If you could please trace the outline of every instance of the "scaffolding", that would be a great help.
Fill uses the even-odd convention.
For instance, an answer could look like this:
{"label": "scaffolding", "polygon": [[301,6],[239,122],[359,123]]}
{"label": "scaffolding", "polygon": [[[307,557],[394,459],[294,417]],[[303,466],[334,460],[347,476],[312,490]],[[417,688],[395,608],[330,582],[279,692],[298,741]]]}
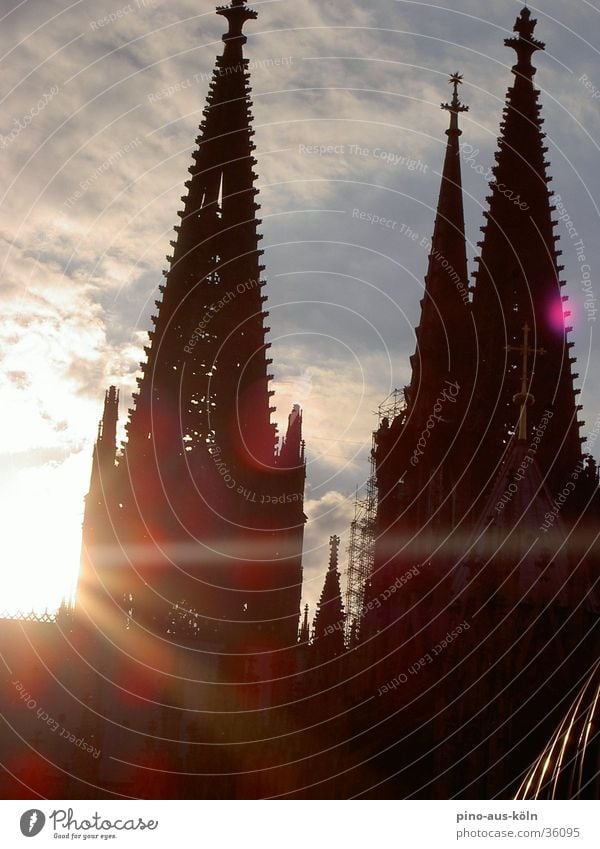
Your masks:
{"label": "scaffolding", "polygon": [[405,390],[395,389],[379,406],[375,414],[378,421],[376,430],[372,431],[372,442],[370,456],[370,471],[364,489],[355,493],[354,517],[351,523],[348,550],[348,564],[346,572],[346,593],[345,600],[346,622],[346,639],[349,644],[358,637],[364,604],[365,588],[373,570],[376,529],[376,521],[378,496],[375,457],[376,439],[377,431],[383,420],[387,418],[390,423],[406,410]]}

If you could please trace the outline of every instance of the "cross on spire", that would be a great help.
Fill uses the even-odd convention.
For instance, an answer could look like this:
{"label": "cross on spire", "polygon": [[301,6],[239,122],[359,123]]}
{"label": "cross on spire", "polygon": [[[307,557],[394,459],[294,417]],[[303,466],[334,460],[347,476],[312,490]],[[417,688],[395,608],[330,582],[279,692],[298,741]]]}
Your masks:
{"label": "cross on spire", "polygon": [[448,81],[453,87],[453,96],[450,103],[442,103],[441,106],[442,109],[451,113],[451,122],[449,132],[453,131],[460,132],[458,128],[458,113],[469,111],[469,107],[462,104],[459,98],[458,91],[458,87],[463,83],[463,76],[457,72],[450,76]]}
{"label": "cross on spire", "polygon": [[546,354],[546,349],[540,348],[530,347],[529,342],[530,327],[526,322],[523,328],[523,344],[520,346],[506,346],[506,351],[511,352],[520,353],[522,356],[521,391],[513,396],[513,402],[520,407],[518,431],[518,441],[526,440],[527,436],[527,407],[532,405],[535,401],[535,397],[528,392],[529,380],[529,359],[530,355],[542,355]]}

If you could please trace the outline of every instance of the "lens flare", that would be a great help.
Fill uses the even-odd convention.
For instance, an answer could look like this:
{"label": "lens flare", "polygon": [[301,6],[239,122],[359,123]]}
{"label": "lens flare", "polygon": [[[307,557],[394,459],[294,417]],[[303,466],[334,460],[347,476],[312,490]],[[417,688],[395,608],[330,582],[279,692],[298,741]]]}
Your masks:
{"label": "lens flare", "polygon": [[549,303],[547,309],[547,318],[550,329],[557,334],[563,334],[565,330],[565,318],[571,314],[569,311],[565,310],[565,306],[560,297],[553,297]]}

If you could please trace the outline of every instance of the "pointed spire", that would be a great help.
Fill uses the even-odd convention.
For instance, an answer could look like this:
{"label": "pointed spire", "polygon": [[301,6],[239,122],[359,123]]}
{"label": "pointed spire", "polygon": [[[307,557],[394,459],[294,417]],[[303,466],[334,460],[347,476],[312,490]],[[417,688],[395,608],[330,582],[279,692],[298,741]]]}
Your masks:
{"label": "pointed spire", "polygon": [[528,8],[524,7],[517,19],[512,30],[518,34],[518,38],[509,38],[505,39],[505,45],[514,48],[517,54],[517,63],[513,70],[514,73],[522,74],[532,79],[537,70],[531,65],[531,59],[534,52],[545,49],[545,44],[533,38],[533,33],[538,20],[531,18],[531,14]]}
{"label": "pointed spire", "polygon": [[417,329],[417,351],[412,359],[413,371],[409,398],[414,404],[419,394],[425,417],[430,415],[433,401],[443,380],[453,377],[461,382],[467,360],[465,340],[465,333],[468,329],[468,277],[459,140],[461,133],[458,123],[458,114],[468,111],[468,107],[462,104],[458,96],[458,88],[462,83],[462,75],[455,73],[448,79],[453,88],[452,102],[441,104],[441,108],[450,113],[450,125],[446,133],[448,137],[429,259],[420,323]]}
{"label": "pointed spire", "polygon": [[299,405],[295,404],[288,418],[288,424],[285,437],[282,442],[277,465],[287,468],[293,468],[303,465],[304,461],[304,442],[302,438],[302,411]]}
{"label": "pointed spire", "polygon": [[340,540],[339,536],[334,535],[330,537],[330,548],[329,571],[337,572],[339,552],[339,548]]}
{"label": "pointed spire", "polygon": [[552,193],[548,188],[547,161],[538,98],[540,93],[533,84],[532,54],[545,46],[533,37],[536,22],[524,8],[513,27],[518,37],[506,39],[506,45],[517,52],[517,64],[511,69],[515,79],[508,91],[490,194],[478,269],[476,273],[472,310],[478,337],[478,385],[475,392],[478,402],[471,442],[482,445],[472,462],[474,494],[490,487],[515,430],[513,396],[518,393],[522,375],[512,365],[507,353],[521,345],[524,325],[530,327],[532,347],[548,351],[541,363],[535,354],[531,361],[527,392],[536,399],[527,422],[528,437],[548,410],[552,416],[539,446],[537,459],[542,477],[549,475],[551,489],[560,489],[581,458],[572,363],[566,318],[559,259],[554,232]]}
{"label": "pointed spire", "polygon": [[246,6],[246,0],[233,0],[229,6],[217,7],[217,13],[227,19],[229,26],[229,31],[221,37],[225,43],[237,41],[241,44],[245,44],[247,40],[242,31],[244,23],[248,20],[257,18],[257,12],[251,9]]}
{"label": "pointed spire", "polygon": [[71,599],[67,599],[63,597],[56,615],[56,621],[61,630],[65,630],[73,623],[74,607]]}
{"label": "pointed spire", "polygon": [[103,500],[102,489],[107,486],[108,477],[114,472],[117,453],[117,444],[116,439],[118,419],[119,392],[115,386],[110,386],[105,395],[102,417],[99,421],[97,439],[93,450],[92,467],[88,500],[92,502],[99,502]]}
{"label": "pointed spire", "polygon": [[[223,35],[224,51],[217,59],[188,181],[173,251],[154,322],[139,391],[128,428],[128,452],[134,443],[161,463],[161,441],[166,444],[165,466],[172,467],[172,444],[184,440],[186,453],[205,452],[208,444],[215,443],[226,452],[231,463],[248,461],[274,465],[275,427],[271,422],[269,358],[264,303],[260,241],[255,166],[248,60],[243,56],[243,23],[258,16],[240,0],[218,8],[216,13],[226,18],[230,29]],[[180,405],[180,416],[170,415],[174,402]],[[170,412],[159,409],[166,404]]]}
{"label": "pointed spire", "polygon": [[458,125],[458,115],[462,112],[468,111],[469,107],[462,104],[459,99],[458,90],[459,85],[462,85],[463,76],[456,72],[449,77],[449,82],[453,87],[453,96],[451,102],[441,104],[442,109],[450,112],[451,116],[450,128],[446,132],[447,134],[454,133],[463,134]]}
{"label": "pointed spire", "polygon": [[99,429],[97,447],[99,455],[99,459],[108,461],[114,463],[117,449],[116,437],[118,418],[119,392],[115,386],[110,386],[108,390],[106,391],[102,418],[99,424]]}
{"label": "pointed spire", "polygon": [[[78,604],[90,605],[93,599],[97,599],[103,596],[102,581],[98,575],[98,568],[103,555],[99,555],[98,551],[106,552],[114,530],[114,517],[111,513],[117,470],[117,450],[116,437],[118,418],[119,392],[115,386],[110,386],[105,394],[103,414],[98,427],[98,436],[93,451],[89,491],[85,498],[85,504],[82,534],[81,566],[76,596]],[[103,575],[104,580],[107,581],[107,575]]]}
{"label": "pointed spire", "polygon": [[289,645],[297,640],[301,596],[304,471],[300,409],[294,410],[286,438],[284,463],[276,450],[276,426],[270,421],[273,414],[268,333],[258,215],[249,63],[243,54],[245,22],[258,16],[241,0],[216,9],[228,25],[221,54],[217,57],[192,160],[169,263],[153,323],[126,432],[127,437],[113,495],[121,550],[130,547],[135,554],[121,558],[123,596],[132,599],[127,612],[150,629],[168,630],[172,607],[184,601],[232,651],[249,644],[248,634],[271,645]]}
{"label": "pointed spire", "polygon": [[[447,497],[457,476],[453,467],[464,467],[464,457],[451,457],[447,447],[453,444],[455,456],[463,442],[454,438],[460,426],[462,399],[468,399],[475,353],[475,343],[470,308],[461,167],[458,116],[468,110],[457,94],[463,79],[458,72],[449,76],[453,94],[450,102],[441,104],[442,109],[450,113],[450,125],[446,131],[447,139],[433,234],[429,247],[428,263],[419,325],[416,329],[416,353],[411,357],[412,377],[407,393],[407,406],[389,426],[384,421],[377,434],[377,474],[380,488],[379,519],[386,527],[398,518],[391,512],[397,509],[413,527],[422,527],[434,517],[436,522],[444,521],[443,511],[453,512],[452,499]],[[415,462],[414,451],[434,410],[441,411],[439,401],[444,392],[458,393],[461,401],[444,404],[443,421],[438,422],[428,445],[426,454]],[[378,548],[388,547],[388,555],[381,555],[386,562],[389,557],[389,542],[380,539]],[[377,581],[389,580],[381,568]]]}
{"label": "pointed spire", "polygon": [[340,581],[340,574],[338,570],[338,556],[340,540],[339,536],[333,535],[330,539],[330,549],[329,564],[323,588],[315,616],[313,628],[313,644],[319,661],[328,660],[343,653],[345,649],[344,640],[345,617],[342,599]]}
{"label": "pointed spire", "polygon": [[308,644],[310,637],[309,614],[309,605],[305,604],[303,620],[299,634],[299,643],[303,645]]}

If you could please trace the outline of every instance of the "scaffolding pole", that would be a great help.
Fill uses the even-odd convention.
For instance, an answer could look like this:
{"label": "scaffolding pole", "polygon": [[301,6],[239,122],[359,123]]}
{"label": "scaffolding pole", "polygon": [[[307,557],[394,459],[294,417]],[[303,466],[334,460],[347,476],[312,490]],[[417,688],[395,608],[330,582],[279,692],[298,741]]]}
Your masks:
{"label": "scaffolding pole", "polygon": [[[372,432],[372,442],[370,456],[370,471],[364,489],[356,492],[354,517],[351,523],[348,550],[348,564],[346,572],[346,594],[345,599],[346,621],[346,637],[348,644],[358,639],[363,608],[366,585],[373,571],[378,493],[375,459],[376,438],[377,430]],[[406,409],[405,396],[407,391],[395,389],[379,406],[376,412],[379,427],[385,417],[391,422],[399,415],[403,415]]]}

